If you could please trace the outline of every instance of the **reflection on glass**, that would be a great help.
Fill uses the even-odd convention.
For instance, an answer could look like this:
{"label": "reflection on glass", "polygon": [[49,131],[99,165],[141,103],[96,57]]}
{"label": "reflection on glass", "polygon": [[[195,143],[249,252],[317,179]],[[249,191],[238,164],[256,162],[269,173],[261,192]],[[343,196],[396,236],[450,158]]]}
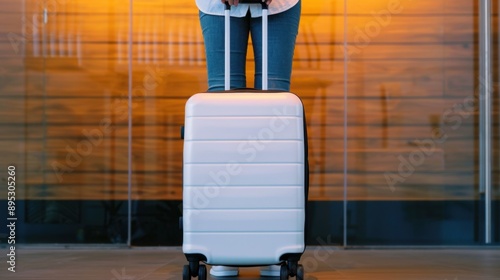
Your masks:
{"label": "reflection on glass", "polygon": [[476,129],[477,115],[476,91],[477,71],[477,39],[475,35],[477,18],[473,2],[458,1],[450,5],[444,1],[371,1],[369,5],[361,1],[348,1],[348,42],[352,47],[349,65],[348,82],[350,86],[347,95],[349,100],[348,169],[348,245],[415,245],[478,244],[482,242],[480,232],[481,224],[479,198],[477,191],[477,133]]}
{"label": "reflection on glass", "polygon": [[[20,46],[17,53],[7,47],[16,45],[2,41],[3,54],[9,73],[17,79],[17,88],[2,88],[2,98],[16,106],[6,107],[5,116],[2,121],[18,134],[15,142],[18,146],[9,161],[18,164],[23,187],[18,188],[17,198],[19,202],[19,242],[33,243],[124,243],[126,239],[126,204],[122,203],[127,191],[126,163],[127,137],[126,122],[128,117],[122,110],[128,106],[122,102],[127,95],[127,69],[124,64],[116,60],[117,43],[115,37],[117,33],[126,34],[128,26],[127,8],[114,2],[106,3],[94,1],[33,1],[1,1],[7,15],[1,31],[16,35]],[[8,145],[2,145],[2,149],[13,149]]]}
{"label": "reflection on glass", "polygon": [[[499,61],[499,46],[498,42],[499,26],[493,22],[492,25],[493,32],[492,39],[493,43],[492,52],[493,55],[492,66],[493,73],[492,74],[493,87],[492,96],[492,133],[493,137],[492,142],[492,152],[491,156],[492,160],[492,225],[492,244],[500,244],[500,101],[498,85],[500,80]],[[498,0],[491,2],[493,13],[493,17],[498,13],[500,8]]]}
{"label": "reflection on glass", "polygon": [[[0,1],[3,8],[0,19],[0,34],[6,34],[0,42],[0,113],[2,165],[16,164],[20,187],[18,191],[21,243],[123,243],[127,241],[128,191],[128,118],[132,117],[132,245],[179,245],[181,233],[177,226],[182,206],[182,142],[179,131],[184,119],[184,103],[191,95],[206,90],[205,56],[195,1],[133,1],[133,22],[129,22],[129,1],[52,1],[46,6],[40,1]],[[308,244],[343,244],[344,231],[349,245],[481,244],[483,233],[482,203],[477,191],[477,56],[477,7],[470,1],[405,1],[380,0],[372,1],[302,1],[302,15],[293,68],[292,91],[301,97],[305,106],[309,137],[310,185],[309,201],[310,233]],[[499,157],[498,95],[495,91],[494,110],[493,179],[494,188],[493,217],[494,241],[499,242]],[[247,72],[254,73],[253,54],[250,47]],[[129,93],[129,65],[132,61],[132,87]],[[132,97],[132,116],[128,115],[128,95]],[[347,191],[347,213],[343,212],[344,191]],[[347,9],[347,27],[343,24],[345,4]],[[129,41],[133,45],[131,58],[128,52]],[[128,35],[132,23],[132,39]],[[344,43],[344,27],[348,40]],[[344,186],[344,170],[348,176]]]}

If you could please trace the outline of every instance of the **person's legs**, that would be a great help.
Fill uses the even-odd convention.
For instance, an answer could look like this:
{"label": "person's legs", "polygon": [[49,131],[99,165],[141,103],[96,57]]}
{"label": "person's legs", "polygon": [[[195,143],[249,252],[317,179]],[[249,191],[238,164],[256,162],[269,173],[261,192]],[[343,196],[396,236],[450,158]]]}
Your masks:
{"label": "person's legs", "polygon": [[[294,7],[284,12],[269,16],[268,21],[268,86],[269,90],[277,90],[290,91],[290,81],[292,69],[292,65],[296,39],[298,32],[301,10],[301,0]],[[261,90],[262,86],[262,18],[251,18],[251,33],[255,58],[255,87]]]}
{"label": "person's legs", "polygon": [[[208,91],[224,90],[224,72],[225,58],[224,16],[209,15],[199,11],[200,22],[204,39],[208,78]],[[231,72],[231,88],[242,88],[246,87],[246,61],[249,32],[249,20],[247,17],[241,18],[231,17]]]}

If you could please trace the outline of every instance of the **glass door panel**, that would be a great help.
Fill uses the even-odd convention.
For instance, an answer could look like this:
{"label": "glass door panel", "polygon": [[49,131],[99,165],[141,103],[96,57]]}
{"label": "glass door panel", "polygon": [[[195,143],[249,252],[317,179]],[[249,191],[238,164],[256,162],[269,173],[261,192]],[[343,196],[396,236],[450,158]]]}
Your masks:
{"label": "glass door panel", "polygon": [[500,244],[500,101],[499,92],[500,70],[499,72],[500,62],[499,25],[500,23],[499,18],[500,6],[498,0],[491,1],[492,9],[492,45],[492,52],[493,56],[492,63],[492,83],[493,87],[492,96],[492,158],[492,221],[491,227],[492,231],[492,243],[496,244]]}
{"label": "glass door panel", "polygon": [[477,188],[477,113],[478,107],[474,100],[477,83],[477,6],[469,1],[371,1],[347,0],[348,58],[348,132],[347,199],[347,245],[452,245],[477,244],[481,242],[480,198]]}
{"label": "glass door panel", "polygon": [[343,15],[344,7],[343,1],[302,1],[302,11],[294,57],[291,85],[291,90],[301,98],[304,105],[306,115],[308,139],[309,180],[308,227],[307,244],[320,245],[341,245],[343,241],[344,159],[344,94],[344,66],[343,39],[344,19]]}
{"label": "glass door panel", "polygon": [[[25,40],[19,54],[7,54],[11,59],[17,55],[23,57],[24,69],[14,68],[24,70],[24,83],[20,83],[19,94],[15,99],[25,103],[17,110],[7,110],[11,123],[23,131],[26,142],[18,144],[24,156],[24,167],[19,174],[25,180],[18,197],[20,205],[19,241],[29,243],[125,243],[127,238],[127,210],[123,201],[127,193],[127,134],[126,125],[128,116],[122,112],[128,106],[121,101],[127,96],[127,56],[119,57],[119,50],[127,43],[128,9],[119,1],[102,2],[53,0],[49,1],[20,1],[21,9],[11,21],[22,23],[17,30]],[[2,1],[10,6],[15,1]]]}
{"label": "glass door panel", "polygon": [[[2,171],[1,179],[3,187],[0,191],[0,207],[5,210],[0,212],[0,218],[5,221],[9,218],[21,220],[23,216],[23,201],[26,197],[26,193],[23,187],[28,179],[27,170],[40,172],[40,145],[35,153],[29,155],[25,153],[29,138],[39,138],[40,130],[28,134],[27,129],[28,125],[27,120],[29,116],[33,119],[40,119],[41,111],[34,112],[31,116],[26,115],[27,107],[32,105],[27,102],[29,95],[40,96],[43,91],[43,67],[39,67],[30,71],[27,66],[25,59],[27,37],[25,31],[25,24],[22,19],[26,9],[25,5],[20,1],[1,1],[0,23],[0,131],[0,167]],[[11,235],[9,228],[3,226],[0,230],[0,237],[1,243],[8,244],[8,239]],[[26,239],[21,235],[24,231],[19,222],[14,221],[16,225],[16,242],[22,242]],[[32,160],[30,165],[26,160],[29,156]],[[12,205],[7,205],[10,200]],[[42,60],[37,61],[42,64]]]}
{"label": "glass door panel", "polygon": [[181,138],[180,129],[184,122],[184,105],[188,98],[195,93],[204,91],[206,87],[204,46],[198,19],[198,11],[194,1],[153,1],[133,1],[133,24],[132,105],[132,150],[133,160],[131,169],[132,175],[132,244],[140,246],[161,245],[181,245],[182,233],[179,227],[179,219],[182,209],[182,158],[183,142]]}

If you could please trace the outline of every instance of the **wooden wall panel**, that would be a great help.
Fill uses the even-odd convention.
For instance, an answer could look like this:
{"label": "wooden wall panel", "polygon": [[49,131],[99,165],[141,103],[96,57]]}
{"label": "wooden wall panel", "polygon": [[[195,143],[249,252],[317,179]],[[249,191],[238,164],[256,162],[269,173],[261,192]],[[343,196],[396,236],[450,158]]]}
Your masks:
{"label": "wooden wall panel", "polygon": [[[451,140],[445,144],[433,143],[428,139],[405,140],[391,140],[387,148],[375,147],[371,144],[369,139],[349,140],[348,162],[350,171],[357,172],[375,172],[396,171],[400,162],[399,156],[420,163],[417,170],[428,172],[436,171],[463,172],[471,172],[474,165],[476,151],[467,149],[475,143],[467,140]],[[38,151],[42,152],[44,148],[51,152],[45,152],[45,158],[48,163],[47,169],[54,169],[51,165],[57,162],[79,172],[91,172],[116,170],[122,172],[127,172],[127,161],[115,162],[113,158],[127,158],[126,138],[101,138],[95,133],[89,134],[91,136],[78,139],[62,138],[45,141],[41,139],[34,139],[27,145],[20,145],[18,139],[4,139],[0,140],[3,146],[12,148],[4,154],[8,156],[14,155],[22,148],[32,151]],[[180,172],[183,168],[178,164],[182,157],[182,139],[151,139],[134,137],[134,171]],[[343,139],[333,139],[328,141],[328,145],[321,150],[323,140],[311,139],[311,150],[310,154],[311,166],[319,167],[326,172],[343,172],[343,151],[342,146],[336,148],[335,143],[342,143]],[[39,164],[30,164],[27,171],[36,171]],[[80,167],[85,162],[86,168]],[[493,153],[500,152],[494,148]]]}
{"label": "wooden wall panel", "polygon": [[[347,166],[348,198],[361,200],[474,199],[477,182],[477,106],[472,114],[459,114],[460,106],[477,91],[477,11],[472,1],[429,0],[369,1],[348,0],[347,50],[344,45],[344,1],[303,1],[302,16],[294,60],[292,90],[302,98],[306,109],[310,144],[311,187],[310,198],[314,200],[343,200],[344,175],[344,136],[347,137]],[[4,133],[0,137],[0,149],[5,161],[17,162],[23,169],[21,179],[26,185],[18,197],[42,199],[125,199],[127,195],[128,107],[129,26],[128,2],[116,0],[103,2],[54,0],[49,2],[49,20],[47,26],[40,23],[42,8],[37,1],[25,1],[24,13],[12,0],[2,0],[1,22],[13,22],[0,28],[0,127]],[[136,199],[182,199],[182,141],[179,136],[185,102],[189,96],[206,88],[205,56],[195,1],[134,1],[132,65],[133,112],[132,149],[133,159],[132,194]],[[436,133],[449,137],[442,143],[435,143],[435,147],[414,169],[411,175],[394,185],[387,183],[387,174],[398,174],[401,162],[421,152],[419,141],[432,141]],[[18,55],[5,34],[25,35],[25,43]],[[253,55],[250,51],[248,58],[248,85],[253,83]],[[389,5],[393,2],[400,5],[402,11],[388,15]],[[495,130],[499,127],[499,107],[496,103],[494,110]],[[348,129],[344,135],[344,114],[346,109]],[[346,53],[349,57],[346,74],[344,61]],[[344,95],[347,91],[348,107],[344,107]],[[498,24],[498,14],[494,13],[494,22]],[[497,144],[492,153],[499,155]],[[385,22],[375,15],[385,15]],[[498,69],[497,58],[492,64]],[[497,163],[493,171],[500,172]]]}
{"label": "wooden wall panel", "polygon": [[[359,199],[364,200],[368,199],[385,200],[406,200],[434,200],[438,197],[443,198],[448,195],[448,200],[463,199],[465,197],[476,198],[475,190],[470,188],[475,179],[470,174],[416,173],[404,180],[404,184],[396,185],[389,185],[383,174],[365,173],[351,173],[348,177],[349,186],[348,191],[348,199]],[[42,196],[54,199],[74,199],[77,194],[79,199],[125,199],[127,195],[127,173],[112,173],[108,172],[106,177],[102,177],[103,173],[71,173],[65,176],[62,184],[55,180],[40,185],[38,180],[41,175],[35,174],[27,179],[27,187],[19,190],[18,194],[23,197],[33,198]],[[132,198],[149,200],[164,199],[179,199],[182,195],[182,188],[174,183],[181,181],[181,173],[161,173],[149,172],[147,173],[134,173],[132,181]],[[310,196],[311,200],[343,200],[343,173],[311,173]]]}

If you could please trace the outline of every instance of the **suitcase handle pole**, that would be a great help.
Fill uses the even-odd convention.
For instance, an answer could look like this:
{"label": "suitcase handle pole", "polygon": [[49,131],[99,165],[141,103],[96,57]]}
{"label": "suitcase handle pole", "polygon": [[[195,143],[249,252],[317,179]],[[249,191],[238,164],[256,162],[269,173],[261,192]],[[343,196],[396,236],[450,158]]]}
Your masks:
{"label": "suitcase handle pole", "polygon": [[[268,6],[266,2],[261,0],[254,1],[248,1],[248,3],[262,3],[262,90],[268,90]],[[231,7],[227,1],[225,1],[225,9],[224,13],[225,17],[225,86],[225,90],[230,90],[230,11]],[[239,3],[243,3],[246,1],[242,1]]]}
{"label": "suitcase handle pole", "polygon": [[230,11],[231,7],[228,2],[229,1],[225,1],[225,54],[225,90],[230,90]]}
{"label": "suitcase handle pole", "polygon": [[265,1],[263,2],[262,3],[262,89],[264,90],[268,90],[268,6]]}

